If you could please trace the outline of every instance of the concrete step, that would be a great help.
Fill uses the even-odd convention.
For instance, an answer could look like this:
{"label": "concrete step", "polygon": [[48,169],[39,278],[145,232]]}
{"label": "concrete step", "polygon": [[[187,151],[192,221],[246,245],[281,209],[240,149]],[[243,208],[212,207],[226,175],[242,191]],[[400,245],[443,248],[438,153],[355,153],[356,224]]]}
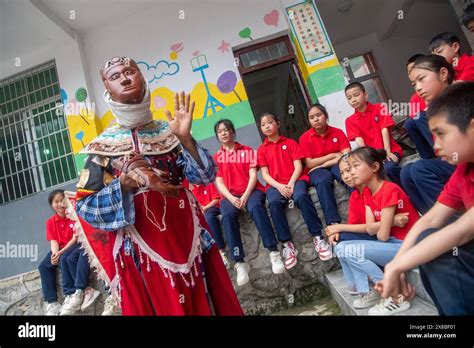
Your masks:
{"label": "concrete step", "polygon": [[[337,302],[344,315],[359,316],[368,315],[369,308],[363,309],[355,309],[353,306],[353,301],[358,297],[350,295],[349,290],[344,280],[342,271],[341,269],[336,271],[326,274],[326,278],[328,282],[333,299]],[[437,311],[433,304],[426,301],[417,295],[411,302],[411,308],[408,310],[395,315],[408,316],[434,316],[438,315]]]}

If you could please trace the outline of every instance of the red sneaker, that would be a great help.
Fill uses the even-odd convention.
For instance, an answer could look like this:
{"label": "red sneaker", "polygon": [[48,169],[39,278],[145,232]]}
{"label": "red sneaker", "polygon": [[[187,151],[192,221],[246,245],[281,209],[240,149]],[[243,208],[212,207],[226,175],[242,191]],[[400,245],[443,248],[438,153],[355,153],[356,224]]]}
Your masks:
{"label": "red sneaker", "polygon": [[325,241],[324,237],[317,238],[319,237],[314,237],[314,245],[315,249],[318,254],[319,258],[323,261],[325,261],[329,260],[333,257],[332,248],[330,244]]}
{"label": "red sneaker", "polygon": [[292,242],[287,242],[282,252],[282,254],[285,260],[284,262],[285,266],[286,269],[290,269],[296,265],[297,263],[297,256],[298,252],[294,246]]}

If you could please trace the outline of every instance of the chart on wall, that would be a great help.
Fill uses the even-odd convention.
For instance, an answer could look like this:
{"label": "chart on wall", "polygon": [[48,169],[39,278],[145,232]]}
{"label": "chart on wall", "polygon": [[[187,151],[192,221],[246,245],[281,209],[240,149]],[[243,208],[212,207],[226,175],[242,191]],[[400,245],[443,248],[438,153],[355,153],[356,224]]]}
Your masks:
{"label": "chart on wall", "polygon": [[306,63],[316,63],[334,57],[334,53],[326,31],[322,22],[318,11],[312,1],[310,2],[304,2],[292,6],[286,7],[286,13],[295,35],[301,48]]}

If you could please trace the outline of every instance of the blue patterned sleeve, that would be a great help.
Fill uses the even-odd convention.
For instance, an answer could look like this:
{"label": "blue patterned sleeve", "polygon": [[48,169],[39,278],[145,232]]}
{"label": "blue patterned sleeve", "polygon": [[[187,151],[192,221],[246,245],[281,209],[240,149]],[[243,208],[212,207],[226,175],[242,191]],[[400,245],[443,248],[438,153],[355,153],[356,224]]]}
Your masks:
{"label": "blue patterned sleeve", "polygon": [[134,224],[135,214],[133,199],[133,193],[129,192],[125,194],[122,194],[119,178],[116,178],[108,185],[104,187],[99,191],[77,201],[76,206],[77,214],[88,223],[95,228],[106,231],[115,231],[128,225]]}
{"label": "blue patterned sleeve", "polygon": [[203,164],[203,169],[200,166],[187,150],[183,148],[182,153],[178,156],[177,163],[183,170],[185,176],[188,181],[194,184],[203,185],[207,185],[213,182],[216,176],[217,171],[217,167],[212,157],[209,153],[209,151],[196,142],[195,143],[196,147],[201,160]]}

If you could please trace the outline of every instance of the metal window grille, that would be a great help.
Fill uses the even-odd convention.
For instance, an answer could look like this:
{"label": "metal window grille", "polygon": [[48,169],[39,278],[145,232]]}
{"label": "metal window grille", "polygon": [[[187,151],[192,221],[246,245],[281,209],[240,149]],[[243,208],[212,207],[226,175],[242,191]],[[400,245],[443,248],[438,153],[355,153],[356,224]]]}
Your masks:
{"label": "metal window grille", "polygon": [[77,178],[77,173],[66,122],[61,101],[60,90],[55,62],[51,61],[7,78],[0,81],[0,205],[40,192],[51,187],[59,185]]}

